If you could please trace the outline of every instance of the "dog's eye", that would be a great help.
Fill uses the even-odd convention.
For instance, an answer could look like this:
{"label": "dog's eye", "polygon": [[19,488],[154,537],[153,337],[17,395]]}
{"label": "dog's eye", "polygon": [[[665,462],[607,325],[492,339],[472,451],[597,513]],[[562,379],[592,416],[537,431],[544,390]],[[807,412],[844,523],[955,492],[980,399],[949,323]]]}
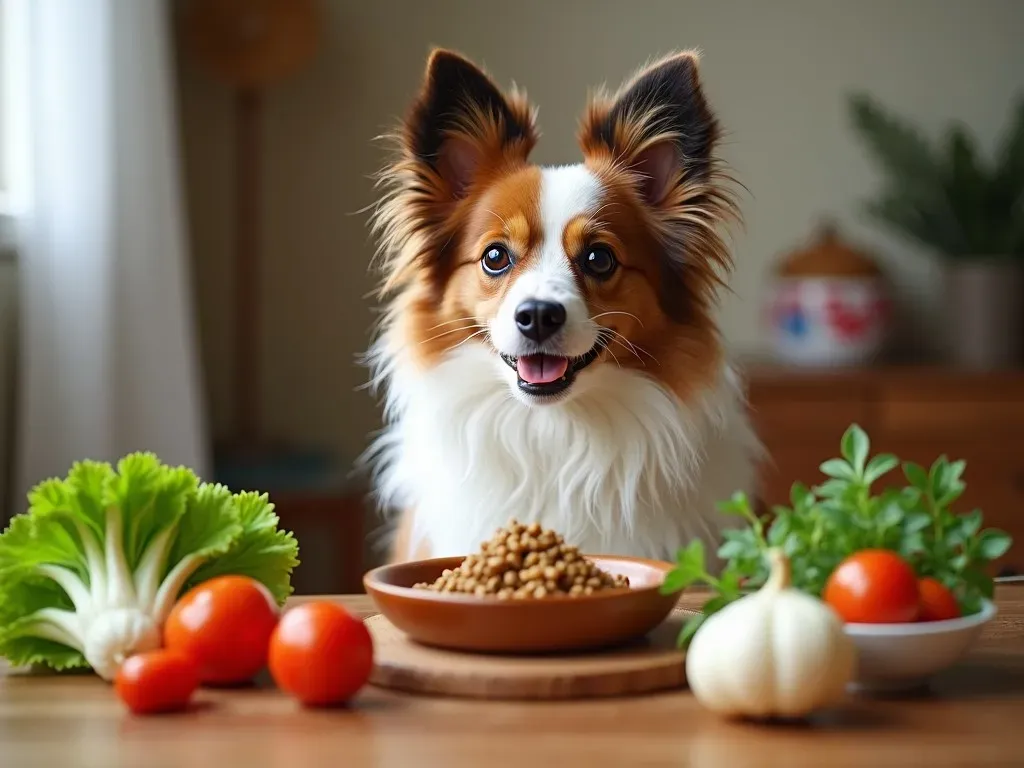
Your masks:
{"label": "dog's eye", "polygon": [[506,272],[512,265],[512,260],[506,248],[503,245],[493,244],[486,249],[481,259],[482,267],[485,273],[491,276],[498,276]]}
{"label": "dog's eye", "polygon": [[617,266],[617,262],[611,251],[605,247],[594,247],[587,250],[581,260],[581,268],[589,275],[599,280],[607,279],[615,270]]}

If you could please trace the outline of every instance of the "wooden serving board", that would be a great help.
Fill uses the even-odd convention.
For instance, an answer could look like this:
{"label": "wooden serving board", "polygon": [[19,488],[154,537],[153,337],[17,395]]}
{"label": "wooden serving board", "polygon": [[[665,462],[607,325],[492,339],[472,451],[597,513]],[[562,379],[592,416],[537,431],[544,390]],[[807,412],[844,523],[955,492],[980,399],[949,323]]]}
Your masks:
{"label": "wooden serving board", "polygon": [[485,699],[526,700],[550,700],[617,696],[682,688],[685,684],[685,653],[675,647],[675,639],[689,612],[676,609],[666,621],[641,641],[612,649],[585,653],[526,656],[475,654],[433,648],[414,642],[380,614],[365,620],[375,643],[375,663],[370,682],[381,687],[422,694]]}

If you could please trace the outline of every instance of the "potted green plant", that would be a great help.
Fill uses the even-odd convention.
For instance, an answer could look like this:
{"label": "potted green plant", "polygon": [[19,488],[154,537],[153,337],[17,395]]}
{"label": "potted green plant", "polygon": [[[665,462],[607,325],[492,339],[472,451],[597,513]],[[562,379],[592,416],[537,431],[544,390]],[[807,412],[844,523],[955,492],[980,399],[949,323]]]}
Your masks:
{"label": "potted green plant", "polygon": [[1019,365],[1024,349],[1024,156],[1024,99],[1017,103],[1009,125],[990,161],[981,156],[967,127],[957,123],[950,124],[941,140],[933,142],[907,121],[890,112],[871,97],[860,93],[850,96],[849,105],[853,126],[885,177],[884,185],[875,198],[866,202],[866,213],[874,220],[938,254],[945,261],[947,340],[949,353],[955,363],[969,368],[997,368]]}

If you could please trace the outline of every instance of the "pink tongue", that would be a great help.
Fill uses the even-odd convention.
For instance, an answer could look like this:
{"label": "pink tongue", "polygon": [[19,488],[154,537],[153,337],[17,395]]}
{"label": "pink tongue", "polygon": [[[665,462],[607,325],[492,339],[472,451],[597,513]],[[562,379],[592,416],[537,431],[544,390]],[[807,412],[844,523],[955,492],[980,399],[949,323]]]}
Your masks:
{"label": "pink tongue", "polygon": [[568,358],[541,354],[520,356],[517,361],[517,371],[521,379],[532,384],[546,384],[556,381],[564,375],[568,367]]}

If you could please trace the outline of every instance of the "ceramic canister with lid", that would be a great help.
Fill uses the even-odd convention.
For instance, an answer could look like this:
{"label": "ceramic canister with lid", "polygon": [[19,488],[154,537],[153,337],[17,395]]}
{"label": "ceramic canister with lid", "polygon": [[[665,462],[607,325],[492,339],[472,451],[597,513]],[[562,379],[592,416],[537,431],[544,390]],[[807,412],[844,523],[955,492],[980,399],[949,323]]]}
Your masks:
{"label": "ceramic canister with lid", "polygon": [[876,261],[848,244],[841,238],[835,225],[828,223],[821,227],[814,241],[807,247],[796,250],[780,262],[773,280],[768,301],[768,318],[773,350],[782,363],[810,366],[855,366],[869,363],[881,353],[886,339],[889,317],[887,284]]}

